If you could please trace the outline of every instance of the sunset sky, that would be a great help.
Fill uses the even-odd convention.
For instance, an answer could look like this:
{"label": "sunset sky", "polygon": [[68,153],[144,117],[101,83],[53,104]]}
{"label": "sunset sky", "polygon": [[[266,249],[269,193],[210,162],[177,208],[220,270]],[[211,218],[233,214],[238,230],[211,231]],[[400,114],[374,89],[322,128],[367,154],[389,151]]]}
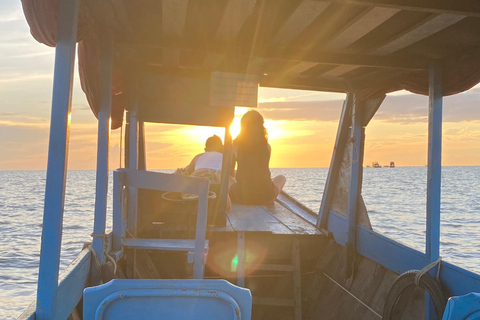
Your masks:
{"label": "sunset sky", "polygon": [[[42,170],[46,168],[53,75],[54,49],[38,43],[31,37],[19,0],[1,0],[0,5],[0,170]],[[258,110],[265,116],[272,152],[271,167],[329,167],[339,118],[345,95],[301,91],[260,88]],[[375,117],[367,128],[365,160],[366,165],[374,161],[384,164],[395,161],[398,166],[422,166],[426,164],[427,148],[427,119],[428,97],[399,92],[388,96]],[[480,85],[468,92],[444,99],[443,150],[443,165],[480,165]],[[147,168],[174,168],[187,165],[196,153],[202,152],[205,139],[215,133],[223,137],[223,130],[201,127],[148,124],[146,128],[147,146]],[[94,169],[96,148],[96,121],[81,90],[77,72],[74,86],[69,157],[69,169]],[[119,166],[119,154],[120,130],[114,130],[111,136],[111,169]],[[237,107],[237,127],[239,118],[246,110]]]}

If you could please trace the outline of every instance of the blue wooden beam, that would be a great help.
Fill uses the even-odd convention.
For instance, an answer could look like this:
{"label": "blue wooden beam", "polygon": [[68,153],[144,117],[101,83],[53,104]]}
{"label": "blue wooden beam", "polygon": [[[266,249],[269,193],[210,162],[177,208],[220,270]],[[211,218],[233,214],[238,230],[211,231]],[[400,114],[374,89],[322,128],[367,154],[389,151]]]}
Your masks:
{"label": "blue wooden beam", "polygon": [[[138,103],[138,82],[135,77],[132,79],[130,101],[130,109],[128,113],[129,128],[128,145],[128,168],[130,169],[137,170],[138,168],[139,122],[137,117]],[[137,188],[130,187],[128,190],[129,194],[128,198],[127,223],[127,229],[136,237],[137,225]]]}
{"label": "blue wooden beam", "polygon": [[[222,161],[222,171],[220,185],[220,192],[219,199],[216,210],[217,210],[216,215],[226,215],[227,200],[229,187],[229,181],[232,157],[232,137],[229,128],[230,125],[225,127],[224,146],[223,156]],[[232,122],[234,114],[232,111]]]}
{"label": "blue wooden beam", "polygon": [[145,125],[143,121],[139,121],[138,126],[138,169],[141,170],[146,170],[146,149],[145,142],[146,144],[145,137]]}
{"label": "blue wooden beam", "polygon": [[[432,262],[438,259],[440,255],[440,215],[441,193],[441,162],[442,140],[442,130],[443,88],[441,68],[436,63],[432,62],[429,71],[429,98],[428,121],[428,159],[427,182],[426,221],[426,255],[429,261]],[[434,305],[430,298],[426,295],[425,319],[436,320],[436,315]],[[434,275],[438,267],[431,269],[430,273]]]}
{"label": "blue wooden beam", "polygon": [[327,228],[328,219],[328,215],[333,197],[338,174],[341,166],[345,145],[350,133],[349,127],[351,123],[351,116],[353,101],[353,93],[348,93],[344,103],[338,127],[336,139],[329,170],[325,185],[323,196],[316,224],[318,228]]}
{"label": "blue wooden beam", "polygon": [[110,130],[112,83],[113,57],[113,37],[109,30],[104,29],[101,38],[101,70],[100,83],[101,87],[100,108],[98,115],[97,159],[96,174],[96,186],[95,207],[93,237],[92,246],[95,251],[101,265],[105,263],[106,258],[104,252],[105,242],[106,213],[108,189],[109,161],[109,146]]}
{"label": "blue wooden beam", "polygon": [[347,241],[346,246],[347,252],[346,279],[353,279],[354,265],[354,261],[356,249],[356,231],[357,213],[358,201],[361,185],[361,173],[360,166],[363,158],[362,127],[362,104],[354,94],[351,135],[350,140],[351,145],[350,154],[350,180],[348,196],[347,211]]}
{"label": "blue wooden beam", "polygon": [[122,240],[125,236],[126,224],[126,219],[124,218],[123,197],[123,174],[116,169],[113,173],[113,192],[112,196],[113,200],[113,223],[112,230],[113,228],[112,243],[113,241],[112,247],[113,251],[118,251],[122,250]]}
{"label": "blue wooden beam", "polygon": [[431,262],[437,260],[439,256],[440,238],[440,210],[441,188],[441,167],[442,145],[442,110],[443,106],[442,79],[441,69],[433,63],[430,68],[430,76],[428,122],[428,159],[427,182],[426,220],[426,253]]}
{"label": "blue wooden beam", "polygon": [[58,276],[62,234],[67,162],[71,109],[72,90],[77,30],[79,6],[79,0],[60,0],[57,22],[57,37],[54,74],[52,105],[46,185],[41,249],[37,295],[37,309],[36,318],[40,320],[47,319],[53,319],[56,306],[54,298],[58,289]]}
{"label": "blue wooden beam", "polygon": [[[383,235],[357,224],[357,252],[367,258],[372,260],[377,263],[394,272],[400,274],[410,270],[418,270],[423,268],[429,263],[429,259],[424,253],[409,247]],[[440,272],[440,276],[442,284],[447,290],[450,295],[463,295],[472,292],[478,291],[480,287],[480,275],[474,273],[443,261]],[[335,212],[331,211],[328,223],[328,228],[332,233],[336,242],[340,245],[345,246],[347,239],[347,235],[345,231],[347,227],[347,222],[345,217]]]}

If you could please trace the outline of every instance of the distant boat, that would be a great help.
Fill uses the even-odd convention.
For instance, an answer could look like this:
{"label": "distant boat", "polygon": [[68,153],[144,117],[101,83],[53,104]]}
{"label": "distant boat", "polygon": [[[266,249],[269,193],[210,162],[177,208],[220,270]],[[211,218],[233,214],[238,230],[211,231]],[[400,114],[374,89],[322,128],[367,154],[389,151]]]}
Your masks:
{"label": "distant boat", "polygon": [[372,162],[372,167],[375,168],[381,168],[382,166],[378,164],[380,163],[376,162]]}
{"label": "distant boat", "polygon": [[391,168],[395,168],[395,163],[392,161],[391,160],[389,167]]}

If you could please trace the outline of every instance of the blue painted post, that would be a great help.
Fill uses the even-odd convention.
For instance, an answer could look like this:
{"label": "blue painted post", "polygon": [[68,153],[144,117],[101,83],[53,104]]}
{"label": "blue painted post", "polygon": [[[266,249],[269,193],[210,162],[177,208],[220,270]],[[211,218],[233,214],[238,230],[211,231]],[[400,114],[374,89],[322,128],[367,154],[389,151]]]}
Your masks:
{"label": "blue painted post", "polygon": [[329,170],[325,185],[323,196],[316,225],[320,228],[327,228],[328,217],[335,188],[336,181],[343,157],[344,147],[350,133],[349,126],[352,122],[350,117],[353,103],[353,93],[348,93],[344,103],[338,127],[336,139]]}
{"label": "blue painted post", "polygon": [[138,130],[139,134],[138,139],[138,169],[141,170],[146,170],[146,156],[145,135],[145,126],[143,121],[139,121],[138,124]]}
{"label": "blue painted post", "polygon": [[42,237],[36,307],[36,320],[53,319],[56,306],[56,295],[58,287],[59,264],[60,258],[63,223],[64,204],[67,162],[71,109],[72,90],[78,18],[79,6],[79,0],[60,0],[57,24],[57,37],[54,76],[51,119],[44,209]]}
{"label": "blue painted post", "polygon": [[350,159],[351,163],[350,170],[350,183],[348,195],[347,214],[347,239],[346,248],[347,254],[346,279],[353,279],[354,264],[354,260],[356,249],[356,231],[357,207],[361,183],[360,178],[361,173],[360,166],[363,157],[362,128],[362,107],[361,103],[354,94],[353,103],[352,125],[351,134],[351,143],[352,145],[350,153],[351,154]]}
{"label": "blue painted post", "polygon": [[[128,157],[128,169],[138,170],[138,157],[139,123],[137,117],[137,109],[138,105],[137,94],[137,86],[136,79],[133,79],[134,83],[132,87],[131,107],[128,113],[129,117]],[[127,229],[136,237],[137,223],[137,188],[129,187],[127,219]]]}
{"label": "blue painted post", "polygon": [[195,246],[193,272],[193,279],[204,279],[204,255],[206,236],[207,219],[209,187],[210,183],[207,179],[206,181],[199,185],[199,187],[197,213],[197,222],[195,238]]}
{"label": "blue painted post", "polygon": [[122,246],[122,240],[125,235],[125,226],[123,204],[123,186],[121,177],[122,173],[117,170],[113,172],[113,220],[113,239],[112,248],[115,252],[121,250]]}
{"label": "blue painted post", "polygon": [[441,69],[431,64],[430,70],[429,107],[428,130],[428,160],[427,183],[427,195],[426,212],[427,216],[426,249],[426,253],[431,262],[437,260],[439,256],[440,236],[440,208],[441,186],[441,163],[442,141],[442,110],[443,106],[442,81]]}
{"label": "blue painted post", "polygon": [[[428,159],[427,182],[426,221],[426,255],[431,263],[439,258],[440,246],[440,215],[441,193],[441,163],[442,141],[442,123],[443,93],[442,72],[440,67],[434,63],[431,63],[429,71],[429,102],[428,125]],[[436,319],[434,307],[430,299],[426,299],[426,319]],[[437,269],[435,268],[431,270],[432,273]]]}
{"label": "blue painted post", "polygon": [[245,268],[244,264],[245,260],[245,232],[241,231],[237,233],[237,285],[241,287],[245,287],[245,272],[244,268]]}
{"label": "blue painted post", "polygon": [[113,39],[112,34],[107,30],[105,30],[101,37],[101,74],[100,83],[101,87],[100,108],[98,115],[97,161],[96,174],[96,185],[95,214],[92,246],[95,251],[101,265],[105,263],[106,258],[104,254],[105,242],[106,213],[108,189],[109,161],[109,147],[110,129],[112,81],[113,59]]}
{"label": "blue painted post", "polygon": [[222,215],[226,215],[226,210],[228,193],[229,185],[229,179],[231,166],[232,152],[232,137],[229,130],[229,127],[225,127],[224,148],[222,164],[222,172],[220,184],[220,192],[219,199],[216,210],[217,215],[221,214]]}

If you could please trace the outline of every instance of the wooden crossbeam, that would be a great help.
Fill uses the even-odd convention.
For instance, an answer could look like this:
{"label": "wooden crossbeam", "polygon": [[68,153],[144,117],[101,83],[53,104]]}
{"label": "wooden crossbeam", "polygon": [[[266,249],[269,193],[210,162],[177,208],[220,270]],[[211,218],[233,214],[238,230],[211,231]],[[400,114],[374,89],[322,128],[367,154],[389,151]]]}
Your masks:
{"label": "wooden crossbeam", "polygon": [[216,33],[216,40],[223,42],[227,42],[230,40],[234,39],[247,19],[252,13],[254,9],[256,0],[249,0],[245,1],[241,0],[229,0],[224,12],[222,19]]}
{"label": "wooden crossbeam", "polygon": [[[402,49],[426,38],[458,22],[467,17],[464,15],[442,14],[437,16],[433,15],[430,16],[403,32],[387,40],[382,44],[376,48],[369,50],[368,54],[372,56],[373,59],[378,59],[378,56],[385,56],[396,52]],[[331,70],[322,75],[331,76],[335,76],[339,77],[357,68],[349,66],[341,66]]]}
{"label": "wooden crossbeam", "polygon": [[361,15],[347,27],[345,28],[329,42],[324,45],[325,49],[335,51],[343,49],[360,39],[387,20],[400,11],[400,9],[377,7],[372,7]]}
{"label": "wooden crossbeam", "polygon": [[414,11],[429,12],[439,14],[455,14],[473,17],[480,17],[480,2],[476,0],[448,1],[428,0],[329,0],[332,2],[348,4],[383,7]]}
{"label": "wooden crossbeam", "polygon": [[[163,38],[171,39],[174,38],[182,38],[185,27],[185,23],[188,4],[188,0],[162,0],[162,20]],[[164,48],[163,53],[163,65],[170,67],[178,67],[180,60],[181,50],[176,48]]]}
{"label": "wooden crossbeam", "polygon": [[434,34],[458,22],[467,17],[464,15],[441,14],[426,22],[416,28],[389,41],[384,45],[370,52],[370,54],[377,55],[387,55],[393,53],[413,44]]}
{"label": "wooden crossbeam", "polygon": [[289,44],[315,20],[329,5],[329,3],[321,1],[303,0],[297,8],[287,20],[283,26],[279,30],[272,40],[272,44],[276,46],[285,46]]}
{"label": "wooden crossbeam", "polygon": [[[249,0],[245,1],[239,0],[229,0],[224,12],[216,33],[215,38],[216,41],[221,43],[226,47],[226,43],[233,41],[236,37],[247,19],[252,13],[255,7],[256,0]],[[216,69],[221,63],[225,57],[225,53],[208,52],[205,58],[205,67],[212,69]]]}

